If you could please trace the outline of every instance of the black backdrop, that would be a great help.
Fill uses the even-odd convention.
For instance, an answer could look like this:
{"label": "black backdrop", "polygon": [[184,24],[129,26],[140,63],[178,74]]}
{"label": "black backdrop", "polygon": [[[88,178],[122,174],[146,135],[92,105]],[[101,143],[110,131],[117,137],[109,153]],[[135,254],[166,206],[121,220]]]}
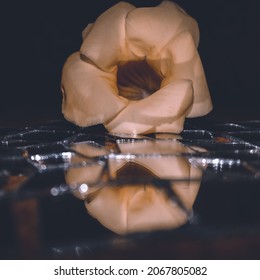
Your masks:
{"label": "black backdrop", "polygon": [[[3,17],[1,43],[2,54],[0,64],[2,69],[1,74],[1,89],[2,103],[0,115],[0,125],[11,119],[15,122],[24,119],[29,121],[33,118],[37,119],[44,115],[51,117],[60,117],[61,103],[60,83],[61,71],[64,62],[69,55],[80,48],[81,42],[81,32],[88,23],[94,21],[99,14],[118,1],[97,0],[92,2],[87,0],[61,1],[45,1],[31,3],[20,1],[5,3],[1,9],[5,16]],[[206,74],[214,105],[214,111],[210,114],[213,118],[222,119],[260,119],[259,107],[260,85],[259,71],[260,59],[260,0],[209,0],[176,0],[184,9],[198,21],[200,27],[201,37],[199,50]],[[153,6],[162,2],[149,0],[137,1],[128,1],[137,6]]]}

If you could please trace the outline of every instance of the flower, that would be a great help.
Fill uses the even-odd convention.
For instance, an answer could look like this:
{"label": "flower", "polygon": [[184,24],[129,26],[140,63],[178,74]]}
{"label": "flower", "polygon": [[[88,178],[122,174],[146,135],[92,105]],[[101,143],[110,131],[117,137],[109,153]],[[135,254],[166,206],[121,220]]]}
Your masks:
{"label": "flower", "polygon": [[164,1],[159,5],[155,7],[137,8],[127,2],[120,2],[107,10],[97,18],[96,22],[87,26],[83,32],[83,43],[79,51],[71,55],[64,64],[62,75],[62,90],[63,96],[62,111],[66,119],[80,126],[86,126],[102,124],[112,133],[121,133],[142,134],[154,132],[171,132],[178,133],[182,131],[184,123],[186,117],[195,117],[204,115],[211,111],[212,105],[202,64],[197,50],[199,39],[199,30],[196,21],[191,17],[176,4],[169,1]]}

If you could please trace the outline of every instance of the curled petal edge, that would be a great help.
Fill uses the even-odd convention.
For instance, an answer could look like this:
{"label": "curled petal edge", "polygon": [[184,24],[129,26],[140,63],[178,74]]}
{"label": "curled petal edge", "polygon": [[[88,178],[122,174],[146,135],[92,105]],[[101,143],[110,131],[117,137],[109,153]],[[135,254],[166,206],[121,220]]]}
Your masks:
{"label": "curled petal edge", "polygon": [[193,98],[193,92],[192,81],[188,80],[177,80],[179,81],[172,82],[160,89],[156,92],[148,97],[139,101],[130,101],[129,104],[110,121],[103,124],[111,133],[123,133],[138,134],[156,132],[171,132],[178,133],[182,131],[186,114],[192,104]]}

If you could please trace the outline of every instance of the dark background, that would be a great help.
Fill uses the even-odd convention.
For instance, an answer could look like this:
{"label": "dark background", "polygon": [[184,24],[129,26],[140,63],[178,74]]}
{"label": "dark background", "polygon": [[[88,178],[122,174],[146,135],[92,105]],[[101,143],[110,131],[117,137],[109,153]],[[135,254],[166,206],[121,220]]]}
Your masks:
{"label": "dark background", "polygon": [[[96,17],[108,8],[119,1],[100,1],[76,0],[67,2],[45,0],[32,3],[14,2],[10,1],[2,6],[1,10],[4,15],[2,24],[1,43],[2,54],[0,64],[2,69],[1,74],[1,94],[2,98],[0,114],[0,125],[30,123],[43,119],[61,118],[61,101],[60,82],[62,66],[69,55],[79,49],[82,41],[81,32],[88,23],[95,21]],[[207,116],[214,119],[229,120],[260,119],[259,107],[260,85],[259,71],[260,59],[260,0],[235,1],[231,0],[177,0],[175,1],[199,22],[201,37],[199,50],[205,71],[215,110]],[[161,1],[142,0],[144,1],[128,1],[137,6],[151,6],[159,4]]]}

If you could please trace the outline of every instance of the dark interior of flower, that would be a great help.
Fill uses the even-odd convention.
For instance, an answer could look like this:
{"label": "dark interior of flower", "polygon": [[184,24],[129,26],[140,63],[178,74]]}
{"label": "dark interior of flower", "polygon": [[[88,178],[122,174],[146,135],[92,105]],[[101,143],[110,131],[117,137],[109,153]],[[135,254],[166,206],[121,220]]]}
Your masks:
{"label": "dark interior of flower", "polygon": [[147,97],[152,94],[160,88],[161,80],[162,82],[162,77],[158,75],[152,67],[144,60],[142,61],[130,61],[121,65],[119,65],[118,69],[117,78],[117,82],[119,91],[119,95],[120,95],[130,100],[139,100]]}

